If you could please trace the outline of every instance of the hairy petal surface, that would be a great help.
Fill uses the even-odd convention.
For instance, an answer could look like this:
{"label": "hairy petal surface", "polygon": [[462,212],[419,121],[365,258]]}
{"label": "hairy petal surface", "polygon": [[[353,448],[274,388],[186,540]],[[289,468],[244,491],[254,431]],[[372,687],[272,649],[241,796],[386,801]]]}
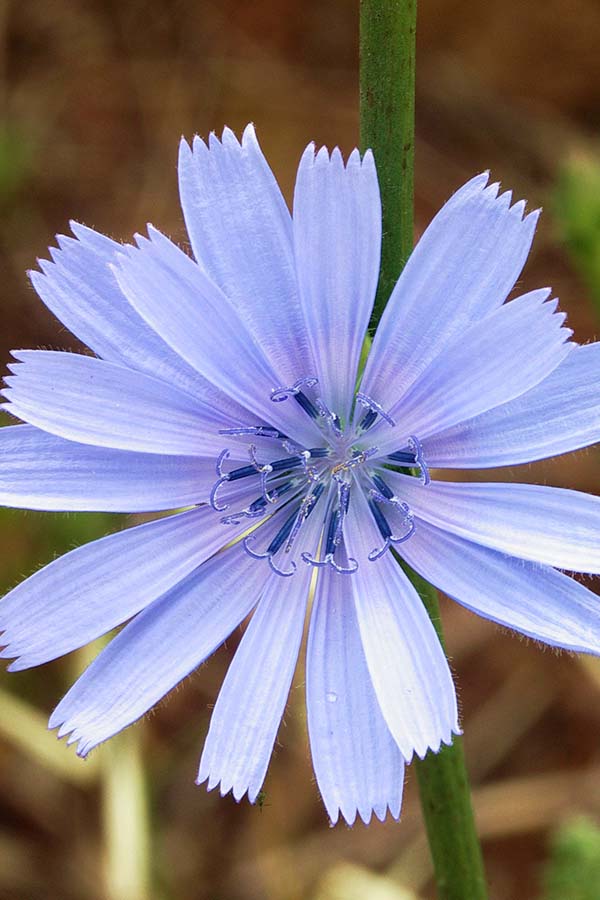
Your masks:
{"label": "hairy petal surface", "polygon": [[[269,421],[275,414],[274,404],[270,401],[271,391],[279,385],[280,381],[238,314],[221,291],[191,259],[159,232],[150,227],[150,239],[138,238],[139,248],[129,248],[126,256],[119,257],[117,275],[121,287],[132,304],[149,324],[158,331],[172,348],[219,389],[262,420]],[[301,440],[314,434],[308,418],[298,416],[294,404],[280,403],[276,407],[277,418],[289,436]]]}
{"label": "hairy petal surface", "polygon": [[371,681],[364,654],[349,580],[326,568],[318,579],[309,632],[307,652],[307,715],[312,758],[318,785],[331,822],[336,823],[340,813],[349,826],[354,823],[357,813],[366,824],[374,814],[383,822],[388,810],[395,819],[399,818],[403,791],[404,762],[383,718]]}
{"label": "hairy petal surface", "polygon": [[367,664],[378,701],[386,723],[405,760],[409,763],[414,753],[423,758],[428,749],[438,751],[442,743],[451,743],[453,733],[459,733],[455,690],[447,661],[434,628],[416,591],[389,552],[375,563],[367,561],[368,554],[381,540],[371,525],[371,517],[362,494],[357,490],[353,496],[349,512],[349,545],[360,561],[358,571],[348,578],[353,593],[361,639]]}
{"label": "hairy petal surface", "polygon": [[229,423],[222,413],[161,380],[125,367],[91,357],[55,351],[14,351],[13,355],[19,362],[8,367],[13,374],[5,379],[8,388],[1,392],[10,402],[9,411],[29,423],[66,439],[92,445],[160,454],[204,456],[214,459],[223,447],[223,437],[217,432]]}
{"label": "hairy petal surface", "polygon": [[[136,616],[95,659],[62,700],[50,718],[50,728],[59,727],[59,737],[70,734],[68,743],[78,742],[78,755],[85,756],[93,748],[139,718],[211,654],[240,623],[256,603],[263,589],[268,569],[257,565],[236,546],[214,557]],[[244,583],[245,590],[239,591],[240,583]]]}
{"label": "hairy petal surface", "polygon": [[535,387],[516,399],[427,438],[423,445],[428,464],[433,467],[464,468],[486,468],[530,462],[579,449],[600,441],[600,341],[586,346],[576,346],[552,373]]}
{"label": "hairy petal surface", "polygon": [[510,208],[511,194],[498,195],[498,184],[487,186],[488,174],[482,174],[472,179],[454,194],[432,221],[412,253],[392,293],[377,330],[363,379],[362,390],[374,397],[385,395],[400,399],[448,343],[468,327],[482,319],[503,303],[515,285],[529,252],[538,216],[537,211],[523,218],[525,204],[521,201]]}
{"label": "hairy petal surface", "polygon": [[180,195],[190,241],[197,261],[233,304],[250,331],[263,348],[283,384],[291,384],[299,377],[314,371],[304,320],[299,302],[294,263],[291,217],[273,174],[260,149],[253,126],[249,125],[245,130],[240,144],[231,129],[225,128],[221,142],[212,133],[207,145],[196,136],[191,149],[183,139],[180,146],[179,165]]}
{"label": "hairy petal surface", "polygon": [[116,533],[75,549],[57,559],[18,585],[0,601],[0,644],[6,645],[0,654],[4,658],[18,657],[8,668],[12,671],[39,665],[84,645],[132,617],[178,583],[224,545],[225,538],[231,539],[209,508],[203,507]]}
{"label": "hairy petal surface", "polygon": [[500,483],[454,483],[433,481],[425,488],[410,476],[386,473],[386,481],[418,517],[442,529],[510,555],[573,571],[600,574],[600,497],[575,491],[539,485]]}
{"label": "hairy petal surface", "polygon": [[534,291],[507,304],[467,330],[444,350],[421,377],[401,403],[391,407],[392,415],[396,415],[399,424],[393,429],[380,425],[378,442],[383,450],[403,446],[408,435],[415,434],[422,439],[522,395],[548,376],[572,350],[574,345],[566,342],[572,332],[563,326],[565,315],[556,312],[557,301],[545,302],[547,291]]}
{"label": "hairy petal surface", "polygon": [[329,408],[343,418],[348,415],[363,341],[373,305],[379,273],[381,238],[381,207],[374,158],[369,150],[361,161],[358,151],[353,151],[345,167],[340,151],[336,148],[330,156],[324,147],[315,156],[314,145],[309,145],[302,157],[298,171],[294,199],[294,243],[300,293],[317,372],[321,379],[320,391]]}
{"label": "hairy petal surface", "polygon": [[600,598],[573,579],[551,568],[512,557],[478,545],[418,519],[415,534],[399,549],[407,562],[426,579],[464,606],[493,621],[548,644],[580,652],[600,653]]}
{"label": "hairy petal surface", "polygon": [[20,508],[53,511],[144,512],[174,509],[197,504],[206,500],[215,477],[214,463],[197,457],[172,456],[132,452],[85,445],[62,439],[29,425],[0,427],[0,505]]}
{"label": "hairy petal surface", "polygon": [[265,591],[236,652],[220,691],[212,716],[200,764],[197,783],[208,781],[209,791],[219,785],[221,796],[231,791],[238,802],[247,791],[249,802],[254,803],[263,783],[295,670],[304,626],[311,573],[305,565],[288,583],[277,575],[270,575]]}

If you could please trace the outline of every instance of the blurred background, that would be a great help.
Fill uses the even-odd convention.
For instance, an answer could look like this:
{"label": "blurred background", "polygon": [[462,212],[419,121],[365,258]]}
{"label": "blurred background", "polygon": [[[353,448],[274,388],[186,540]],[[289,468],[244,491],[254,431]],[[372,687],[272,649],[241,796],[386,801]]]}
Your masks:
{"label": "blurred background", "polygon": [[[184,245],[186,241],[177,199],[176,160],[178,137],[256,122],[259,139],[289,199],[300,153],[309,139],[350,150],[357,143],[358,4],[342,0],[162,0],[0,0],[0,262],[2,274],[2,359],[15,347],[79,348],[75,339],[55,322],[36,297],[24,275],[72,217],[122,240],[150,221]],[[0,900],[411,900],[435,897],[414,777],[408,773],[402,822],[330,828],[311,773],[303,710],[303,674],[300,668],[260,805],[237,804],[193,786],[197,763],[213,703],[237,639],[233,639],[149,717],[83,762],[45,730],[47,716],[97,646],[32,672],[0,676]],[[600,324],[600,10],[597,0],[551,0],[530,5],[511,0],[421,0],[419,13],[416,189],[418,233],[452,191],[473,174],[486,168],[532,207],[546,208],[519,291],[552,284],[580,341],[597,340]],[[600,893],[600,661],[542,650],[445,601],[444,623],[459,691],[474,800],[494,900],[598,900]],[[103,515],[61,515],[0,511],[1,587],[8,588],[57,554],[134,520]],[[600,447],[555,461],[493,473],[499,479],[533,480],[597,493]]]}

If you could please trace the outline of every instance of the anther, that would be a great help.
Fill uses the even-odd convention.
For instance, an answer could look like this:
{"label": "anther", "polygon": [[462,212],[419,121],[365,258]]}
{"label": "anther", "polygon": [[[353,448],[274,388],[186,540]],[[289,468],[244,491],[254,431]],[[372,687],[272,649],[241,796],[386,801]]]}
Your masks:
{"label": "anther", "polygon": [[379,508],[374,500],[370,499],[368,502],[372,514],[374,518],[379,531],[384,540],[384,545],[380,548],[376,548],[369,553],[368,557],[370,561],[375,561],[381,557],[389,548],[393,544],[405,543],[413,534],[415,530],[414,519],[407,504],[400,504],[404,515],[404,521],[408,527],[406,532],[402,535],[398,536],[394,535],[388,521]]}

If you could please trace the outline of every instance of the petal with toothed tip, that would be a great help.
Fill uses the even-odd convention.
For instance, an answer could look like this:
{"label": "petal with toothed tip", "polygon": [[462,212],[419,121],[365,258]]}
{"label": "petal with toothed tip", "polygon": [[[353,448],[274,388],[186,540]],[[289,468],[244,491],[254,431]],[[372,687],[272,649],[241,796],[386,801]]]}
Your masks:
{"label": "petal with toothed tip", "polygon": [[382,403],[382,396],[391,396],[399,400],[433,360],[455,336],[490,313],[504,302],[518,279],[530,249],[539,213],[535,212],[523,217],[525,204],[521,201],[510,207],[511,193],[498,194],[498,184],[487,185],[489,174],[485,173],[472,179],[456,192],[434,218],[415,247],[393,291],[377,329],[363,379],[362,390]]}
{"label": "petal with toothed tip", "polygon": [[328,569],[322,572],[317,583],[308,639],[306,679],[308,727],[313,765],[321,794],[332,824],[336,823],[340,813],[349,826],[353,824],[357,814],[368,825],[373,813],[383,822],[389,809],[392,818],[399,818],[403,791],[404,761],[385,723],[374,692],[362,647],[349,580]]}
{"label": "petal with toothed tip", "polygon": [[561,363],[576,345],[567,341],[573,332],[563,326],[565,315],[556,311],[557,301],[546,301],[547,292],[543,290],[524,295],[499,308],[485,319],[471,327],[445,348],[420,377],[400,403],[391,410],[399,423],[393,428],[378,425],[377,441],[382,453],[404,446],[409,435],[414,433],[421,442],[430,435],[516,398],[537,385]]}
{"label": "petal with toothed tip", "polygon": [[224,445],[218,430],[229,423],[221,412],[162,380],[114,363],[86,356],[56,351],[12,351],[17,363],[9,366],[12,375],[4,379],[8,389],[0,392],[9,402],[9,411],[31,424],[72,441],[124,450],[215,458]]}
{"label": "petal with toothed tip", "polygon": [[271,392],[278,384],[278,377],[238,314],[221,291],[192,260],[156,229],[149,228],[149,239],[138,238],[138,248],[131,247],[118,257],[115,269],[120,286],[134,307],[177,353],[218,388],[261,420],[271,422],[276,412],[278,425],[293,439],[303,442],[314,438],[316,430],[308,416],[298,416],[295,404],[281,403],[276,407],[271,401]]}
{"label": "petal with toothed tip", "polygon": [[345,166],[339,149],[335,149],[330,156],[324,147],[315,155],[314,145],[309,145],[302,157],[298,171],[294,197],[294,247],[301,298],[313,354],[321,380],[320,387],[324,401],[332,412],[346,419],[350,410],[360,355],[374,300],[379,274],[381,243],[381,209],[378,183],[373,155],[369,150],[361,160],[358,150],[353,151]]}
{"label": "petal with toothed tip", "polygon": [[600,341],[592,344],[576,347],[551,374],[535,387],[518,398],[429,437],[424,442],[424,453],[431,466],[442,468],[487,468],[531,462],[582,448],[600,441]]}
{"label": "petal with toothed tip", "polygon": [[[59,738],[69,734],[68,743],[78,742],[78,755],[85,756],[95,747],[138,719],[213,653],[246,616],[257,602],[267,578],[267,570],[251,562],[236,546],[215,556],[144,610],[119,633],[84,672],[59,704],[50,718],[49,728],[59,727]],[[239,583],[244,583],[244,591],[239,590]]]}
{"label": "petal with toothed tip", "polygon": [[181,202],[192,247],[197,261],[228,298],[265,352],[283,384],[291,383],[299,377],[315,372],[298,294],[294,261],[291,217],[273,174],[260,149],[253,126],[248,124],[240,143],[230,129],[226,128],[220,141],[212,133],[207,145],[197,136],[191,147],[182,139],[179,157],[179,178]]}
{"label": "petal with toothed tip", "polygon": [[209,791],[219,785],[222,796],[231,791],[238,802],[246,792],[250,802],[254,803],[263,783],[290,688],[302,639],[311,574],[304,566],[287,585],[275,575],[270,575],[269,582],[231,663],[214,708],[200,764],[197,783],[207,782]]}
{"label": "petal with toothed tip", "polygon": [[354,600],[363,649],[374,689],[385,721],[405,760],[409,762],[415,752],[421,759],[429,749],[438,751],[442,743],[451,744],[453,734],[459,733],[456,697],[451,675],[446,658],[434,628],[419,596],[389,551],[376,562],[368,562],[368,554],[380,538],[361,490],[356,490],[349,508],[347,538],[349,550],[359,561],[358,570],[348,579]]}
{"label": "petal with toothed tip", "polygon": [[231,416],[244,411],[175,353],[133,308],[119,287],[111,267],[124,246],[84,226],[72,221],[71,226],[75,237],[58,236],[59,249],[51,249],[52,261],[39,260],[41,272],[33,271],[29,273],[33,286],[46,305],[69,330],[101,358],[156,376],[228,411]]}
{"label": "petal with toothed tip", "polygon": [[[118,532],[77,548],[57,559],[18,585],[0,601],[0,645],[5,645],[0,654],[2,658],[19,658],[7,668],[12,671],[39,665],[84,645],[132,617],[178,583],[236,535],[229,532],[225,535],[222,527],[210,509],[203,507]],[[243,525],[237,528],[237,535],[245,529]]]}

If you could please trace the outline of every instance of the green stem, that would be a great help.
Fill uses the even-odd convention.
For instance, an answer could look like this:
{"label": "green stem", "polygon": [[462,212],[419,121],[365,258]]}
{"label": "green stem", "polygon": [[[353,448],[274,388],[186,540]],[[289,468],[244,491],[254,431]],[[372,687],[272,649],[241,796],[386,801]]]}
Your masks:
{"label": "green stem", "polygon": [[[452,746],[443,746],[439,753],[428,753],[424,760],[416,760],[415,765],[422,807],[435,873],[439,897],[445,900],[487,900],[487,891],[482,856],[474,819],[462,739],[455,736]],[[401,564],[421,597],[443,646],[444,644],[437,592],[435,588],[410,569],[406,564]]]}
{"label": "green stem", "polygon": [[383,226],[383,239],[380,278],[372,320],[374,326],[379,320],[397,278],[413,249],[413,197],[416,0],[360,0],[360,142],[363,150],[372,149],[376,160],[382,200]]}
{"label": "green stem", "polygon": [[[416,0],[360,0],[360,112],[362,149],[372,148],[375,156],[382,198],[383,232],[381,271],[372,324],[377,324],[394,285],[413,247],[413,207]],[[484,900],[487,896],[481,851],[476,833],[461,739],[455,738],[452,745],[415,763],[422,805],[435,872],[439,896],[445,900]],[[433,587],[405,567],[412,582],[422,598],[443,645],[437,593]]]}

